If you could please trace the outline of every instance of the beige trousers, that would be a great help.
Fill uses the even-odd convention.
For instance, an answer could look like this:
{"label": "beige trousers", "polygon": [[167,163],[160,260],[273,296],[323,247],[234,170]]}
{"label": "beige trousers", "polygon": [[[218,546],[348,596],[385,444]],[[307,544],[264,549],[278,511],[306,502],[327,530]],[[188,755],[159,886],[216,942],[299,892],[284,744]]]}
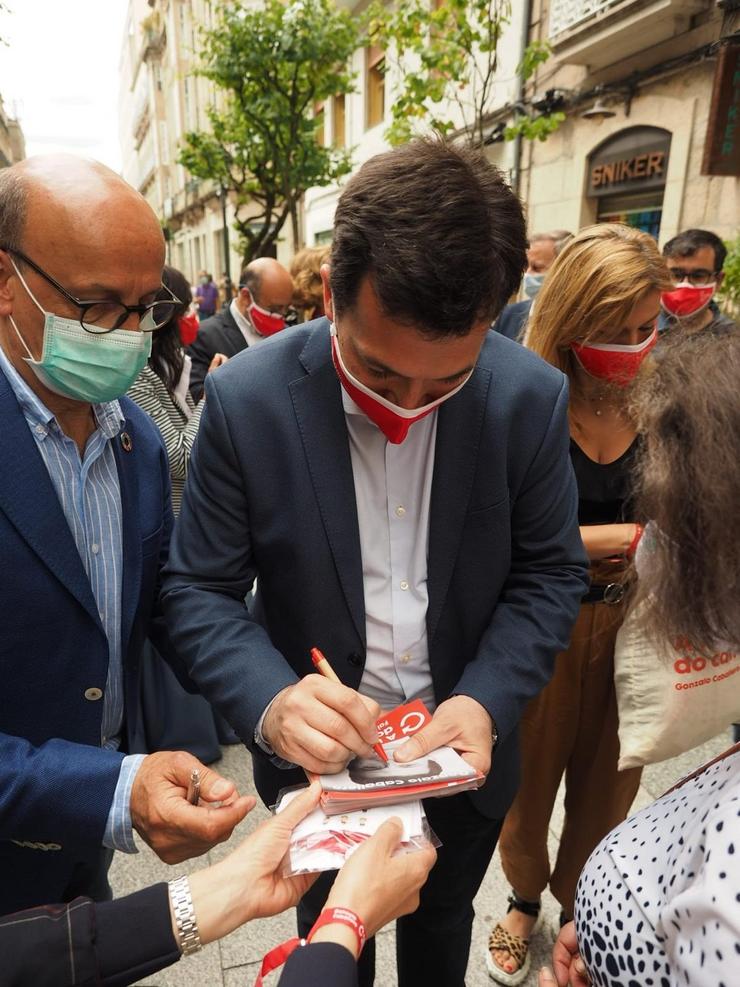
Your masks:
{"label": "beige trousers", "polygon": [[[557,656],[554,676],[546,688],[526,708],[521,725],[522,755],[522,784],[505,820],[499,843],[503,869],[513,890],[527,901],[537,901],[547,884],[568,917],[572,917],[576,885],[582,868],[593,849],[608,832],[626,817],[640,785],[641,768],[617,772],[619,748],[617,730],[618,720],[613,675],[614,641],[625,612],[622,605],[585,603],[581,606],[568,649]],[[565,819],[555,865],[551,871],[547,845],[549,824],[558,787],[565,774]]]}

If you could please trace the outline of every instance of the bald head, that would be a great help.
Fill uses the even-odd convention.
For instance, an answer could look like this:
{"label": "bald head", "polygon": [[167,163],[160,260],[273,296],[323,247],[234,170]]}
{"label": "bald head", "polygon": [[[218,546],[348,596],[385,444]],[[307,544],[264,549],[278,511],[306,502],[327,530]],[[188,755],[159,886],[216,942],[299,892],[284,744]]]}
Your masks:
{"label": "bald head", "polygon": [[[11,361],[24,372],[24,352],[10,318],[20,327],[27,350],[37,358],[43,347],[44,311],[66,318],[79,319],[81,310],[68,296],[87,301],[115,301],[130,305],[148,304],[161,288],[165,249],[160,223],[145,199],[111,170],[96,162],[66,154],[32,157],[0,173],[0,344]],[[36,268],[24,263],[23,256],[32,261]],[[66,289],[60,292],[50,279]]]}
{"label": "bald head", "polygon": [[109,257],[110,266],[130,263],[129,249],[141,250],[161,267],[164,262],[164,242],[159,222],[145,199],[111,170],[98,162],[69,155],[48,155],[29,158],[7,170],[0,185],[0,212],[6,192],[15,203],[15,227],[1,242],[22,250],[43,265],[40,251],[48,262],[51,256],[68,255],[79,265],[87,264],[92,255]]}
{"label": "bald head", "polygon": [[253,301],[265,310],[284,312],[292,303],[294,288],[292,279],[286,268],[273,258],[262,257],[254,260],[243,269],[240,280],[240,301],[245,308]]}

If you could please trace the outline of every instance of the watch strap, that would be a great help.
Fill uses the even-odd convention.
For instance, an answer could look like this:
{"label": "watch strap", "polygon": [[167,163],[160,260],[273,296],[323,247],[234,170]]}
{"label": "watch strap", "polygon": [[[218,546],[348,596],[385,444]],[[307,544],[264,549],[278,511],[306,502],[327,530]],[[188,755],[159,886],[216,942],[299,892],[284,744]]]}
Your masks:
{"label": "watch strap", "polygon": [[170,898],[178,934],[178,943],[184,956],[189,955],[200,950],[202,947],[190,890],[189,881],[186,875],[168,882]]}

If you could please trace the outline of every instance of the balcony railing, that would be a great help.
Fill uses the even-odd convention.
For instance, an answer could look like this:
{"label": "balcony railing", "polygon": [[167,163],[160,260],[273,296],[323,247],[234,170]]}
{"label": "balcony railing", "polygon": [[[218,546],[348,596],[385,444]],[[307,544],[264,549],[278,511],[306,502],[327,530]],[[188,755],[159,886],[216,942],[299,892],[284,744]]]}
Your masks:
{"label": "balcony railing", "polygon": [[550,10],[550,36],[554,37],[567,31],[596,15],[605,11],[624,1],[622,0],[552,0]]}
{"label": "balcony railing", "polygon": [[672,39],[689,30],[692,16],[706,9],[711,0],[550,0],[549,36],[556,54],[570,63],[588,65],[592,71]]}

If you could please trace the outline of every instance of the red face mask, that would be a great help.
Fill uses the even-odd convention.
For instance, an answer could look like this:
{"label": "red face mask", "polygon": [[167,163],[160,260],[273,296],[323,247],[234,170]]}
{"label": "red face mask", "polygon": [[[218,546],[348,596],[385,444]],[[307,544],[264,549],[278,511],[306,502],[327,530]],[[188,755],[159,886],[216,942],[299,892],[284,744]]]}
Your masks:
{"label": "red face mask", "polygon": [[403,409],[377,394],[350,374],[343,362],[337,339],[335,325],[331,325],[332,358],[337,374],[345,391],[374,424],[380,429],[391,443],[398,444],[404,441],[412,424],[427,416],[441,404],[456,394],[468,381],[470,374],[455,388],[435,401],[416,409]]}
{"label": "red face mask", "polygon": [[641,343],[634,345],[602,344],[579,344],[573,341],[570,346],[582,368],[592,377],[609,381],[620,386],[625,386],[634,379],[642,362],[657,342],[657,328],[655,328],[649,337]]}
{"label": "red face mask", "polygon": [[286,325],[286,321],[284,316],[269,311],[252,302],[247,310],[255,330],[262,336],[270,336],[284,329]]}
{"label": "red face mask", "polygon": [[661,293],[661,304],[665,311],[674,316],[680,318],[690,316],[700,311],[709,304],[716,288],[716,283],[698,286],[693,285],[688,282],[680,282],[672,291]]}

